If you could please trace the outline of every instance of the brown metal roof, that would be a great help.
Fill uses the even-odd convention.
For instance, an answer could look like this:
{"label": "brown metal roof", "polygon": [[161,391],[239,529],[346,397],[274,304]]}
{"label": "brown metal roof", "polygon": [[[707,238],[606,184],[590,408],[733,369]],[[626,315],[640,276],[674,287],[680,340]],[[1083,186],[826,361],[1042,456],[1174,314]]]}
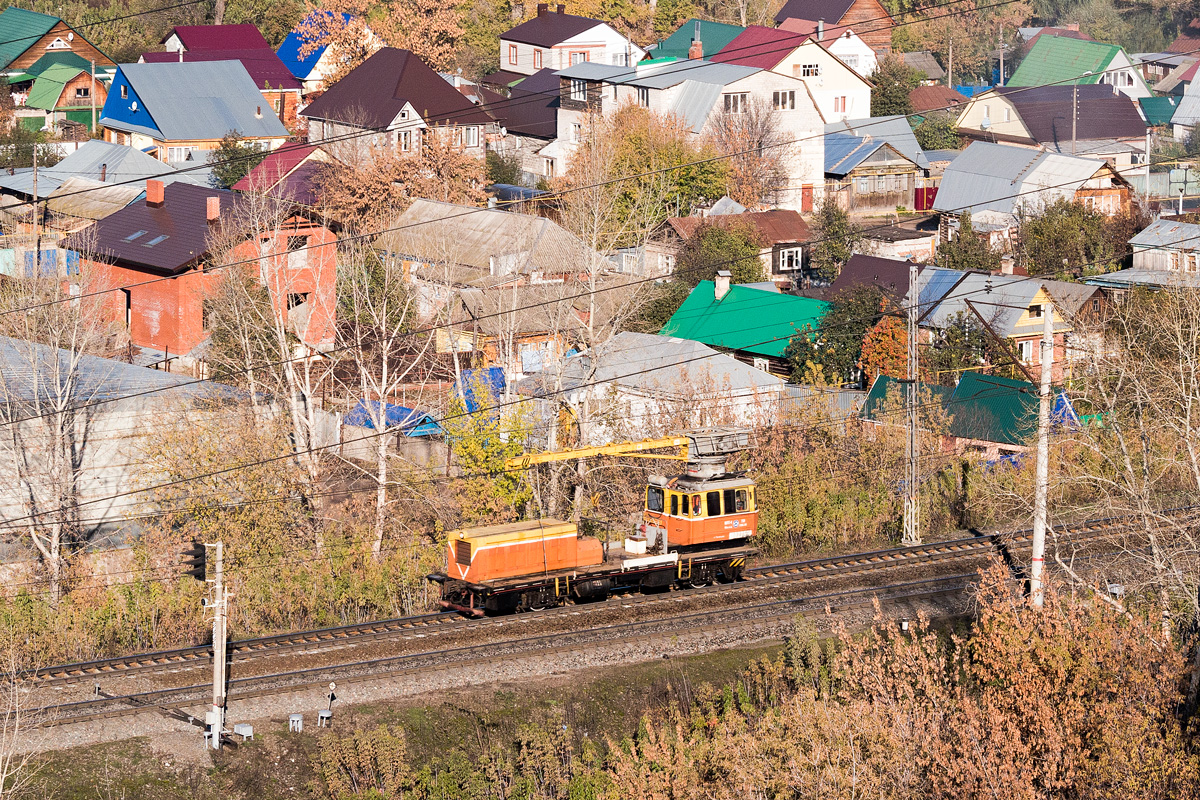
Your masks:
{"label": "brown metal roof", "polygon": [[563,13],[555,13],[549,10],[542,10],[539,15],[515,27],[500,35],[503,40],[523,43],[543,47],[551,47],[601,24],[607,24],[600,20]]}
{"label": "brown metal roof", "polygon": [[912,89],[909,94],[914,113],[922,113],[935,110],[942,110],[954,105],[966,102],[968,98],[949,87],[938,85],[923,85]]}
{"label": "brown metal roof", "polygon": [[739,223],[749,223],[754,225],[763,236],[767,244],[797,243],[807,241],[809,234],[809,228],[797,211],[776,209],[762,212],[747,212],[742,214],[701,217],[678,217],[669,219],[668,223],[682,239],[689,239],[703,224],[720,225],[735,225]]}
{"label": "brown metal roof", "polygon": [[89,256],[119,264],[173,274],[185,271],[207,255],[211,227],[207,220],[207,197],[220,197],[223,212],[231,211],[236,195],[228,191],[175,182],[166,186],[163,205],[154,208],[142,199],[101,220],[78,235],[71,237],[69,246]]}
{"label": "brown metal roof", "polygon": [[826,298],[832,298],[843,292],[862,287],[875,287],[894,298],[903,298],[908,292],[910,262],[859,254],[850,257],[842,268],[837,278],[828,288],[825,294]]}
{"label": "brown metal roof", "polygon": [[1000,87],[993,91],[1009,100],[1014,106],[1035,141],[1042,143],[1068,142],[1072,140],[1072,106],[1077,93],[1077,115],[1075,139],[1124,139],[1141,138],[1146,135],[1147,125],[1133,100],[1107,84],[1073,86],[1063,85],[1028,88],[1016,87]]}
{"label": "brown metal roof", "polygon": [[410,51],[393,48],[383,48],[328,89],[300,113],[304,117],[345,122],[375,129],[384,129],[392,123],[406,104],[410,104],[427,123],[472,124],[488,124],[492,119],[485,112],[477,107]]}
{"label": "brown metal roof", "polygon": [[788,0],[774,18],[777,24],[789,18],[797,18],[809,20],[824,20],[827,25],[839,22],[854,4],[854,0]]}

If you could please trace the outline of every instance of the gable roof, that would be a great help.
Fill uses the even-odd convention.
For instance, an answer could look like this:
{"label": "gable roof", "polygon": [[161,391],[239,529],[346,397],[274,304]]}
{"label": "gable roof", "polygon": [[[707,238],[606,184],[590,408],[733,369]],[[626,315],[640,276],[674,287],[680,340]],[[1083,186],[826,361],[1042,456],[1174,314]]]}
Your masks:
{"label": "gable roof", "polygon": [[[149,177],[158,177],[165,182],[175,179],[187,180],[187,173],[180,173],[177,179],[171,167],[133,147],[93,139],[84,143],[75,151],[51,167],[38,168],[38,195],[46,198],[71,177],[80,177],[98,181],[103,168],[106,183],[111,184],[143,181]],[[32,171],[12,175],[0,174],[0,188],[32,197]]]}
{"label": "gable roof", "polygon": [[809,38],[805,35],[759,26],[753,25],[748,27],[727,44],[724,48],[711,58],[713,62],[736,64],[770,70]]}
{"label": "gable roof", "polygon": [[1076,108],[1075,139],[1109,139],[1144,138],[1147,126],[1136,103],[1130,98],[1108,85],[1056,85],[1027,88],[998,87],[975,97],[974,102],[992,93],[1003,97],[1012,104],[1035,141],[1042,143],[1057,143],[1072,140],[1072,108]]}
{"label": "gable roof", "polygon": [[88,234],[69,238],[70,247],[102,258],[170,274],[184,271],[203,259],[208,251],[208,239],[211,227],[207,220],[207,198],[220,197],[223,214],[230,210],[236,195],[228,191],[176,182],[166,186],[162,206],[154,207],[143,201],[132,204],[98,222],[88,229]]}
{"label": "gable roof", "polygon": [[1028,148],[976,141],[963,150],[945,170],[934,204],[934,210],[943,213],[977,212],[987,210],[1010,214],[1023,205],[1050,202],[1060,198],[1071,199],[1079,187],[1106,166],[1104,161],[1046,152]]}
{"label": "gable roof", "polygon": [[234,61],[241,63],[259,89],[268,88],[290,90],[300,90],[303,86],[273,50],[261,49],[242,49],[185,51],[180,59],[180,53],[155,51],[142,54],[141,59],[143,63],[152,63]]}
{"label": "gable roof", "polygon": [[544,47],[551,47],[597,26],[608,24],[600,20],[547,10],[499,35],[499,39]]}
{"label": "gable roof", "polygon": [[649,51],[654,58],[672,57],[684,59],[688,57],[692,41],[696,36],[698,25],[699,37],[703,50],[702,57],[710,58],[726,46],[745,29],[741,26],[693,18],[685,22],[673,33]]}
{"label": "gable roof", "polygon": [[1200,82],[1191,82],[1187,87],[1171,117],[1171,124],[1189,126],[1200,121]]}
{"label": "gable roof", "polygon": [[944,110],[967,101],[967,97],[949,87],[940,85],[921,85],[909,91],[909,99],[915,113],[923,113]]}
{"label": "gable roof", "polygon": [[1149,249],[1154,248],[1195,250],[1200,248],[1200,225],[1160,218],[1129,240],[1130,246],[1136,249],[1143,248]]}
{"label": "gable roof", "polygon": [[[900,54],[904,63],[911,68],[919,70],[924,73],[929,80],[940,80],[945,77],[945,71],[937,61],[931,51],[915,51]],[[934,88],[932,87],[918,87],[922,88]]]}
{"label": "gable roof", "polygon": [[[1038,39],[1006,84],[1010,87],[1026,87],[1053,84],[1094,84],[1100,81],[1101,73],[1122,50],[1121,46],[1065,37],[1045,36]],[[1090,70],[1093,74],[1083,75]]]}
{"label": "gable roof", "polygon": [[429,123],[487,124],[492,120],[485,111],[477,107],[410,51],[388,47],[378,51],[332,86],[299,114],[305,117],[347,122],[375,129],[386,129],[408,103]]}
{"label": "gable roof", "polygon": [[898,152],[913,162],[922,169],[929,169],[929,164],[906,117],[902,115],[893,115],[840,121],[827,124],[824,129],[827,137],[832,133],[847,132],[854,136],[866,137],[887,142]]}
{"label": "gable roof", "polygon": [[[959,273],[957,282],[945,290],[943,296],[935,300],[927,291],[936,282],[934,274],[926,275],[927,270],[922,270],[917,282],[921,287],[920,305],[936,304],[921,323],[923,327],[941,329],[949,327],[959,314],[969,317],[975,317],[967,301],[988,319],[988,324],[1001,336],[1012,336],[1018,322],[1043,287],[1054,298],[1057,288],[1074,286],[1060,281],[1031,279],[1027,277],[994,274],[975,271]],[[1055,331],[1069,330],[1071,326],[1059,311],[1054,322]],[[1071,295],[1070,290],[1062,292],[1064,299]]]}
{"label": "gable roof", "polygon": [[711,213],[706,217],[691,216],[669,218],[667,223],[684,241],[694,235],[703,225],[736,226],[746,224],[753,225],[768,245],[806,242],[809,237],[810,229],[799,213],[793,210],[775,209],[757,212],[744,212],[725,214]]}
{"label": "gable roof", "polygon": [[558,71],[558,76],[657,89],[666,89],[688,82],[723,86],[762,71],[761,68],[699,60],[665,60],[652,62],[642,62],[632,70],[625,67],[605,65],[593,62],[584,62]]}
{"label": "gable roof", "polygon": [[[52,67],[58,65],[64,65],[77,67],[83,70],[90,70],[90,61],[71,51],[62,51],[58,52],[48,52],[24,70],[27,75],[39,76]],[[98,72],[98,80],[101,73]]]}
{"label": "gable roof", "polygon": [[144,190],[144,186],[133,183],[104,183],[83,177],[70,177],[49,194],[46,205],[49,210],[57,214],[92,220],[102,219],[127,206],[138,198]]}
{"label": "gable roof", "polygon": [[855,0],[788,0],[774,18],[776,25],[790,18],[797,18],[809,20],[817,20],[824,19],[827,25],[839,22],[854,4]]}
{"label": "gable roof", "polygon": [[32,108],[51,110],[56,107],[66,84],[85,71],[79,67],[62,64],[55,64],[46,69],[35,79],[28,96],[25,105]]}
{"label": "gable roof", "polygon": [[1148,124],[1152,126],[1160,126],[1169,125],[1179,102],[1179,98],[1173,97],[1158,97],[1140,98],[1138,102]]}
{"label": "gable roof", "polygon": [[824,171],[828,175],[845,176],[881,149],[885,148],[901,159],[912,161],[887,142],[869,136],[859,137],[843,132],[827,133],[824,139],[825,153]]}
{"label": "gable roof", "polygon": [[489,104],[488,109],[491,115],[508,130],[520,134],[545,139],[557,138],[557,114],[560,98],[559,90],[560,80],[553,69],[545,68],[524,79],[510,91],[509,97]]}
{"label": "gable roof", "polygon": [[845,263],[834,281],[824,293],[828,299],[843,292],[862,287],[876,287],[892,298],[903,298],[908,294],[910,261],[893,259],[854,253]]}
{"label": "gable roof", "polygon": [[828,308],[825,301],[791,295],[768,292],[735,283],[721,299],[715,297],[714,281],[700,281],[680,307],[661,329],[661,334],[702,342],[709,345],[766,356],[781,358],[793,336],[808,326],[815,330]]}
{"label": "gable roof", "polygon": [[1174,67],[1160,80],[1152,87],[1155,92],[1174,92],[1177,88],[1186,89],[1186,85],[1194,80],[1200,60],[1189,58],[1182,63]]}
{"label": "gable roof", "polygon": [[[328,47],[328,43],[314,48],[308,55],[301,57],[300,52],[308,42],[301,35],[299,31],[311,20],[318,15],[325,15],[330,18],[335,12],[318,9],[309,13],[300,24],[287,35],[276,53],[295,78],[305,80],[311,74],[317,63]],[[354,17],[350,14],[340,11],[343,24],[347,24]]]}
{"label": "gable roof", "polygon": [[[1031,383],[968,371],[963,373],[954,388],[920,382],[919,392],[928,392],[950,415],[948,433],[954,437],[1019,446],[1026,446],[1036,431],[1038,410],[1037,388]],[[903,390],[900,381],[887,376],[879,376],[873,383],[863,404],[861,417],[879,422],[884,413],[884,403],[890,391],[895,395]]]}
{"label": "gable roof", "polygon": [[[316,170],[322,159],[321,150],[314,145],[287,145],[270,153],[245,176],[235,183],[232,188],[240,192],[269,192],[283,200],[287,200],[309,206],[314,205],[316,200],[315,187]],[[313,168],[305,170],[306,165]]]}
{"label": "gable roof", "polygon": [[1200,19],[1192,19],[1186,25],[1182,26],[1176,39],[1167,47],[1167,52],[1176,53],[1195,53],[1200,47]]}
{"label": "gable roof", "polygon": [[154,63],[120,65],[114,85],[124,76],[153,122],[157,130],[123,120],[125,107],[132,107],[132,98],[123,101],[117,92],[109,92],[100,123],[117,129],[141,132],[163,141],[219,140],[232,130],[247,138],[287,137],[289,132],[272,112],[242,64],[237,61]]}
{"label": "gable roof", "polygon": [[53,29],[61,20],[56,17],[12,6],[0,13],[0,69],[6,68],[16,59],[36,44],[39,39]]}
{"label": "gable roof", "polygon": [[189,51],[203,51],[272,49],[255,24],[248,23],[238,24],[176,26],[159,41],[164,44],[172,35],[177,36],[185,49]]}

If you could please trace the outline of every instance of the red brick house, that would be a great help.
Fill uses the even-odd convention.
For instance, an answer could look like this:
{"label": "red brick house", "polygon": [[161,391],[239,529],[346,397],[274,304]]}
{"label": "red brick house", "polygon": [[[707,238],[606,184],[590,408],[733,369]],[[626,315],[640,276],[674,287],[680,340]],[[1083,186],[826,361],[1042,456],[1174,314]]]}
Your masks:
{"label": "red brick house", "polygon": [[806,20],[813,22],[823,22],[823,27],[829,36],[839,35],[846,29],[852,30],[882,58],[891,52],[892,30],[894,23],[889,13],[878,0],[788,0],[774,17],[776,24],[780,25],[789,19]]}
{"label": "red brick house", "polygon": [[154,178],[146,182],[146,198],[96,223],[72,242],[99,285],[110,292],[105,307],[114,322],[124,322],[133,345],[183,359],[206,339],[204,302],[216,288],[226,269],[243,268],[254,270],[268,283],[277,313],[287,316],[290,328],[301,342],[313,349],[325,349],[333,340],[336,308],[336,236],[322,222],[299,209],[280,215],[285,221],[257,242],[248,240],[234,249],[235,265],[214,264],[209,250],[214,233],[223,225],[237,224],[239,205],[250,202],[231,192],[178,182],[166,186]]}

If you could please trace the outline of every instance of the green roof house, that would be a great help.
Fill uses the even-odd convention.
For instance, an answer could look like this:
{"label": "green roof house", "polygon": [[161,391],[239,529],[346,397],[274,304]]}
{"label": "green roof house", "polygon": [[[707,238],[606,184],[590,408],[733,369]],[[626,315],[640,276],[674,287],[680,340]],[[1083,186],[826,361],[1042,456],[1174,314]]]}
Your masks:
{"label": "green roof house", "polygon": [[88,62],[95,61],[98,68],[115,66],[114,62],[61,19],[56,17],[11,6],[0,13],[0,71],[10,75],[27,72],[32,65],[44,56],[51,53],[73,53]]}
{"label": "green roof house", "polygon": [[1120,46],[1085,40],[1043,35],[1038,38],[1007,83],[1008,87],[1025,87],[1049,85],[1092,84],[1104,83],[1135,100],[1152,96],[1151,90],[1125,50]]}
{"label": "green roof house", "polygon": [[710,58],[726,46],[746,29],[740,26],[692,18],[683,23],[680,28],[656,45],[648,48],[647,57],[654,59],[669,58],[688,59],[692,42],[698,38],[702,49],[701,57]]}
{"label": "green roof house", "polygon": [[701,281],[660,331],[661,335],[696,341],[713,347],[725,349],[767,371],[789,372],[784,363],[784,353],[792,337],[807,327],[815,329],[830,305],[824,301],[779,293],[774,287],[757,284],[730,284],[728,274],[719,274],[716,281]]}
{"label": "green roof house", "polygon": [[1139,103],[1148,125],[1154,127],[1169,126],[1173,115],[1178,106],[1180,98],[1176,96],[1165,96],[1163,97],[1149,97],[1139,99]]}
{"label": "green roof house", "polygon": [[25,103],[26,108],[46,111],[46,121],[51,124],[66,119],[91,127],[93,102],[98,117],[106,99],[106,86],[98,76],[94,83],[96,98],[92,96],[93,85],[90,70],[66,64],[55,64],[44,70],[33,82]]}
{"label": "green roof house", "polygon": [[[955,449],[973,448],[983,452],[989,460],[1028,450],[1036,436],[1038,409],[1038,388],[1031,383],[968,371],[961,374],[958,385],[952,388],[924,383],[919,384],[920,402],[940,405],[947,415],[947,435],[956,440]],[[881,375],[873,382],[859,416],[866,421],[882,424],[903,424],[903,383],[893,378]],[[1052,423],[1072,425],[1079,422],[1065,393],[1059,393],[1054,399]]]}

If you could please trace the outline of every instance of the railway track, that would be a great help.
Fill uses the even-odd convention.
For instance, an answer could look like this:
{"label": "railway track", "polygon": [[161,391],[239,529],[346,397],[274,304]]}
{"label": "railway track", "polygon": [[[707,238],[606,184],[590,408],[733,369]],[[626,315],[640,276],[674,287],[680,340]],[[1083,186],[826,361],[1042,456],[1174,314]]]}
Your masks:
{"label": "railway track", "polygon": [[[876,602],[886,606],[960,594],[974,582],[974,573],[921,580],[882,588],[867,587],[725,609],[697,612],[658,620],[626,622],[585,629],[400,655],[229,680],[227,697],[230,703],[266,696],[324,687],[332,679],[342,685],[395,678],[427,671],[558,656],[627,643],[645,643],[737,628],[775,626],[792,621],[797,614],[839,612],[872,608]],[[204,704],[211,692],[211,682],[43,707],[35,714],[42,726],[56,726],[158,711],[180,718],[180,709]]]}
{"label": "railway track", "polygon": [[[1033,536],[1030,528],[919,545],[757,567],[746,570],[743,582],[684,590],[664,595],[624,596],[602,604],[566,606],[514,616],[468,620],[453,612],[428,614],[233,641],[226,648],[233,661],[323,647],[359,644],[382,638],[420,639],[440,635],[447,632],[523,625],[534,620],[575,617],[613,608],[613,602],[625,607],[641,607],[683,602],[708,593],[755,590],[774,584],[855,575],[935,562],[973,558],[992,553],[998,548],[1025,545]],[[102,677],[189,669],[210,664],[212,656],[211,644],[55,666],[28,672],[22,676],[27,683],[42,687],[63,685]],[[1078,541],[1117,535],[1129,529],[1137,520],[1127,517],[1088,520],[1071,526],[1056,526],[1057,533]],[[1191,506],[1162,512],[1183,519],[1200,515],[1200,507]]]}

